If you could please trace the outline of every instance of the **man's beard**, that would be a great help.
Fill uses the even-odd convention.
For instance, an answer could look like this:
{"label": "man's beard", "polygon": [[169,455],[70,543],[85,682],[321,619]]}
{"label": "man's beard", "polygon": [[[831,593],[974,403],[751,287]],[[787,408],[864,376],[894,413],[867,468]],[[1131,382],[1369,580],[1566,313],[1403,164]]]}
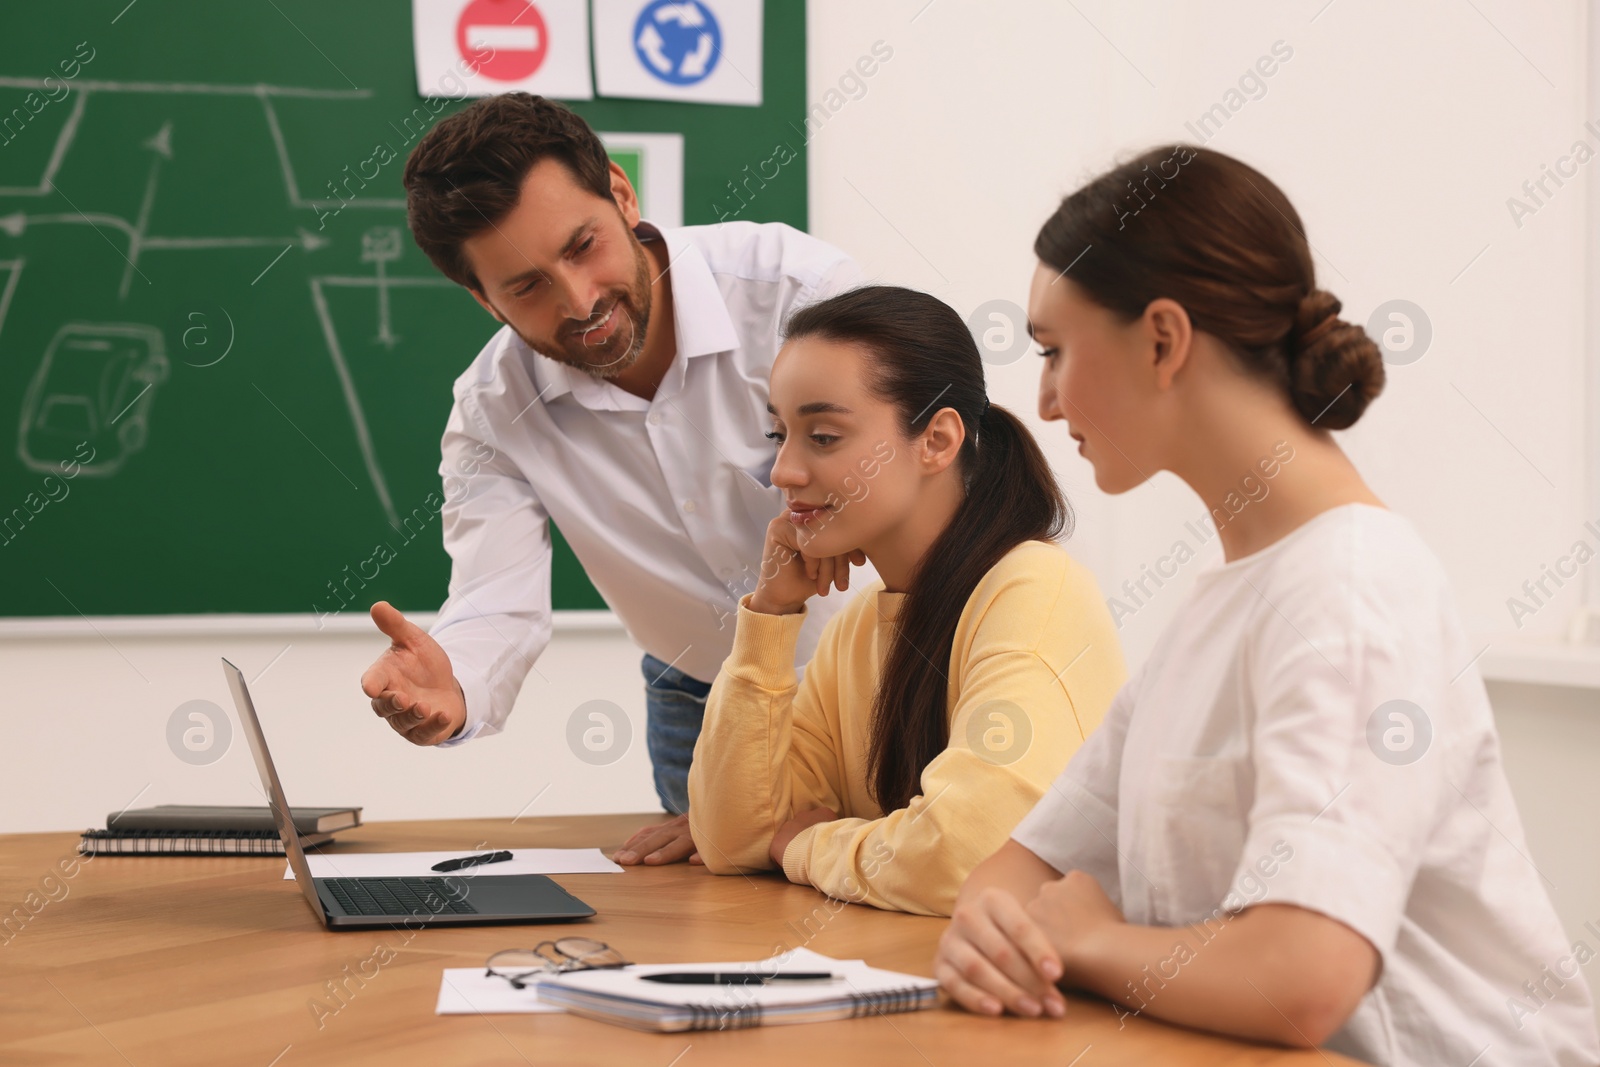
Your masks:
{"label": "man's beard", "polygon": [[[601,380],[613,378],[626,371],[636,363],[643,350],[651,308],[651,263],[638,239],[630,233],[636,268],[632,289],[613,291],[598,301],[594,312],[583,324],[568,322],[555,340],[536,342],[518,332],[518,336],[531,348],[556,361],[573,367]],[[611,328],[611,334],[603,343],[585,343],[581,329],[603,321],[613,310],[620,319]]]}

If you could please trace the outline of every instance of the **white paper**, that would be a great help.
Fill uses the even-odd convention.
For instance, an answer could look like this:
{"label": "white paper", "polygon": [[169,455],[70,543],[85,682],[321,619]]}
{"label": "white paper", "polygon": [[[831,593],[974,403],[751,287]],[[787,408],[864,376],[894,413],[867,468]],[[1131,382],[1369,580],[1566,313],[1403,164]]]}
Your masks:
{"label": "white paper", "polygon": [[[848,994],[873,994],[905,989],[934,990],[938,984],[934,979],[871,967],[862,960],[836,960],[803,948],[759,962],[667,964],[641,964],[618,969],[577,970],[540,979],[548,986],[642,998],[661,1004],[761,1005],[768,1008],[787,1008],[832,1001]],[[642,976],[661,973],[730,971],[752,973],[780,971],[831,971],[839,981],[782,983],[748,986],[642,985]],[[552,989],[549,999],[558,1000],[560,996]]]}
{"label": "white paper", "polygon": [[435,1014],[561,1013],[561,1007],[540,1003],[533,985],[518,991],[504,978],[485,974],[485,968],[448,968],[444,970]]}
{"label": "white paper", "polygon": [[[443,973],[436,1014],[560,1013],[563,1008],[539,1002],[533,985],[522,991],[515,990],[506,979],[484,975],[484,967],[474,968],[446,968]],[[745,962],[727,963],[706,963],[640,966],[631,970],[660,970],[665,966],[672,970],[736,970],[747,966],[766,967],[785,966],[793,970],[831,970],[849,976],[870,970],[863,960],[838,960],[804,948],[797,948],[788,953],[751,964]]]}
{"label": "white paper", "polygon": [[[511,849],[513,858],[508,861],[480,865],[451,872],[431,871],[432,865],[445,860],[495,851],[489,847],[473,851],[307,854],[308,863],[312,877],[445,877],[473,878],[504,875],[622,873],[624,868],[609,859],[598,849]],[[284,880],[293,879],[293,871],[286,866]]]}
{"label": "white paper", "polygon": [[418,91],[424,97],[484,96],[519,90],[564,100],[585,100],[593,98],[586,0],[412,0],[414,51]]}
{"label": "white paper", "polygon": [[675,100],[700,103],[760,106],[762,99],[762,0],[593,0],[595,76],[601,96]]}

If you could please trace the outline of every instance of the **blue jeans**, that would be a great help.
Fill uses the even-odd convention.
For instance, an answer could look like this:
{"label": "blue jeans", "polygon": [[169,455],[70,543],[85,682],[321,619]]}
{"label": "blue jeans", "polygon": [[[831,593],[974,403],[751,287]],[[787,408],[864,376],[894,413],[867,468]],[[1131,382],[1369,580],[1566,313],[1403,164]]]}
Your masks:
{"label": "blue jeans", "polygon": [[642,660],[642,671],[646,681],[647,747],[652,763],[655,788],[665,810],[674,814],[685,814],[688,809],[687,780],[694,747],[700,732],[706,698],[711,688],[710,684],[691,677],[647,653]]}

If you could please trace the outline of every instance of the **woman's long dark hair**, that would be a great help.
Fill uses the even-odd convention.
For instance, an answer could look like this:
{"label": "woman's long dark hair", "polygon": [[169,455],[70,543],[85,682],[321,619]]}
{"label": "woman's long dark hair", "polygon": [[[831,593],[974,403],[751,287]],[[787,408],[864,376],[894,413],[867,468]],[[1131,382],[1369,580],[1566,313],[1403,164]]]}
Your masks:
{"label": "woman's long dark hair", "polygon": [[920,792],[920,772],[949,744],[948,671],[956,624],[977,583],[1013,548],[1030,540],[1054,540],[1071,532],[1072,512],[1043,454],[1027,428],[1010,412],[987,403],[983,363],[968,327],[954,310],[931,295],[899,287],[871,286],[850,291],[797,311],[787,323],[787,338],[810,337],[859,345],[869,356],[864,379],[873,393],[897,408],[901,433],[910,438],[920,434],[941,408],[954,408],[967,431],[956,461],[966,489],[966,499],[914,571],[874,697],[869,756],[869,788],[884,813],[903,808]]}

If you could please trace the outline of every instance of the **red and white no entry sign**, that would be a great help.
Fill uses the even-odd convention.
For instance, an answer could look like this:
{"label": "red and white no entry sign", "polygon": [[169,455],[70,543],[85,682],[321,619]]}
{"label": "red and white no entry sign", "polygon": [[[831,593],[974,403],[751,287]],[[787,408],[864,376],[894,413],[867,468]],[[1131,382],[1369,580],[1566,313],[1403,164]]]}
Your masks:
{"label": "red and white no entry sign", "polygon": [[545,20],[535,5],[527,0],[472,0],[462,10],[456,29],[457,46],[464,62],[479,75],[499,81],[519,81],[534,74],[543,63],[548,52],[549,42]]}

